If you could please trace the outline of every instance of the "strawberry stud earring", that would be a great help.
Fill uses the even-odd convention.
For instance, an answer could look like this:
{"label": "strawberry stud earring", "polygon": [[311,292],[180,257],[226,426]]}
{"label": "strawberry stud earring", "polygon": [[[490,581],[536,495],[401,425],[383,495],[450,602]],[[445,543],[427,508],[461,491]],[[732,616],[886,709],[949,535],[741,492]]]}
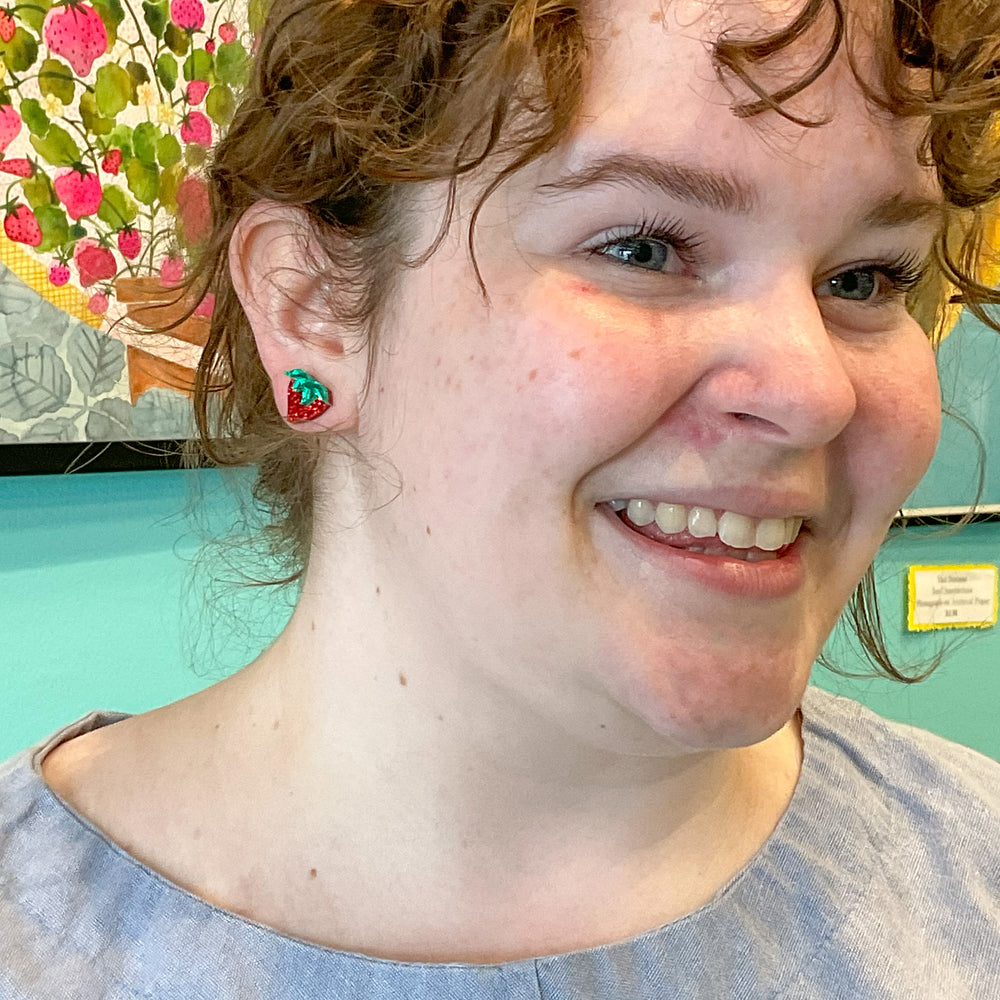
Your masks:
{"label": "strawberry stud earring", "polygon": [[302,369],[295,369],[284,372],[290,379],[287,396],[287,419],[291,424],[310,421],[322,415],[330,406],[330,390],[320,382]]}

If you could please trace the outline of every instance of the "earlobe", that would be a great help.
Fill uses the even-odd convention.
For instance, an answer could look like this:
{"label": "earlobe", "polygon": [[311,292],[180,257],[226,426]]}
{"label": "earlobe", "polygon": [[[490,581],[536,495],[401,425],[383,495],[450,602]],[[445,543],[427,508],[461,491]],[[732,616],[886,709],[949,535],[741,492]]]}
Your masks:
{"label": "earlobe", "polygon": [[229,249],[229,265],[232,282],[252,329],[262,363],[270,378],[277,408],[289,423],[308,431],[349,430],[357,426],[358,402],[366,379],[366,352],[358,348],[357,335],[338,324],[330,298],[337,293],[330,279],[331,264],[315,236],[309,218],[301,208],[260,201],[245,212],[236,227]]}

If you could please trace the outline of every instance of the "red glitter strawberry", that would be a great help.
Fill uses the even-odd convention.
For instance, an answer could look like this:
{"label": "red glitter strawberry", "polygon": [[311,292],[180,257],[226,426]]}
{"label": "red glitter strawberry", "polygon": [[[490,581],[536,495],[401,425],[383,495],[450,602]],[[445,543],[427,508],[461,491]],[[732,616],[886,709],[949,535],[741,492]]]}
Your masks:
{"label": "red glitter strawberry", "polygon": [[198,111],[190,111],[182,120],[180,131],[181,140],[186,143],[195,143],[208,148],[211,144],[211,124],[206,115]]}
{"label": "red glitter strawberry", "polygon": [[57,261],[52,263],[49,269],[48,276],[50,282],[53,286],[60,287],[67,284],[71,276],[70,268],[63,262]]}
{"label": "red glitter strawberry", "polygon": [[11,104],[0,105],[0,153],[5,149],[21,131],[22,123],[20,115]]}
{"label": "red glitter strawberry", "polygon": [[15,34],[17,26],[16,23],[7,10],[2,10],[0,13],[0,38],[4,42],[10,42]]}
{"label": "red glitter strawberry", "polygon": [[126,259],[133,260],[137,258],[141,251],[142,247],[142,243],[141,234],[133,228],[127,226],[118,232],[117,239],[119,250]]}
{"label": "red glitter strawberry", "polygon": [[43,37],[51,52],[61,56],[68,61],[78,76],[85,77],[90,73],[94,61],[106,52],[108,45],[107,31],[99,14],[89,4],[71,1],[62,7],[53,7],[46,15],[43,26]]}
{"label": "red glitter strawberry", "polygon": [[186,92],[187,100],[190,105],[199,105],[204,98],[209,88],[209,82],[201,80],[193,80],[188,83]]}
{"label": "red glitter strawberry", "polygon": [[292,423],[309,421],[318,417],[330,407],[330,392],[324,385],[301,369],[294,369],[284,373],[290,378],[287,396],[287,420]]}
{"label": "red glitter strawberry", "polygon": [[93,215],[98,211],[102,198],[101,184],[97,174],[87,172],[85,168],[77,166],[58,176],[53,183],[56,194],[65,207],[68,215],[75,220],[85,216]]}
{"label": "red glitter strawberry", "polygon": [[11,241],[38,247],[42,241],[42,233],[36,218],[30,207],[21,203],[15,207],[12,212],[9,208],[4,221],[4,230],[7,236]]}
{"label": "red glitter strawberry", "polygon": [[114,148],[107,150],[101,162],[102,169],[107,173],[113,175],[117,175],[119,171],[122,161],[122,149]]}
{"label": "red glitter strawberry", "polygon": [[31,162],[26,158],[11,158],[9,159],[0,160],[0,171],[17,176],[26,178],[32,176],[34,171]]}
{"label": "red glitter strawberry", "polygon": [[201,0],[171,0],[170,7],[170,18],[177,27],[190,31],[200,30],[205,22],[205,11]]}
{"label": "red glitter strawberry", "polygon": [[74,258],[80,277],[80,284],[85,288],[99,281],[107,281],[113,279],[117,273],[117,265],[112,251],[108,248],[100,245],[90,238],[83,238],[78,241],[74,250]]}
{"label": "red glitter strawberry", "polygon": [[235,25],[231,22],[225,22],[219,26],[218,32],[220,37],[224,43],[230,43],[236,40],[237,36],[237,30]]}

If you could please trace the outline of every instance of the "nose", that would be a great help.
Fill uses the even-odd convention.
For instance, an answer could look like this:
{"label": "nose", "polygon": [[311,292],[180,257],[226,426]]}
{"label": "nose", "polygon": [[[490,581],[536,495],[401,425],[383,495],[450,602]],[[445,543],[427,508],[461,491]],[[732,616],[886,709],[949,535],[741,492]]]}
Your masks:
{"label": "nose", "polygon": [[830,333],[809,281],[794,282],[784,282],[780,291],[727,305],[715,318],[718,341],[715,362],[701,383],[701,400],[730,433],[739,429],[797,449],[823,445],[836,438],[850,422],[857,408],[857,395],[844,344]]}

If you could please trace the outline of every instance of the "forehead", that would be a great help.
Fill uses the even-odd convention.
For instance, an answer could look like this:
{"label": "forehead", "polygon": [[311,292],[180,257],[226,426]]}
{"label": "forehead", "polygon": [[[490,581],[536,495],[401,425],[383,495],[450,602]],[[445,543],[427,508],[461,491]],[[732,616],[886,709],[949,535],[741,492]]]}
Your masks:
{"label": "forehead", "polygon": [[[828,167],[839,160],[850,165],[858,181],[864,181],[866,164],[871,181],[918,188],[931,195],[934,184],[933,171],[919,166],[916,149],[923,122],[893,118],[867,101],[855,77],[855,69],[872,63],[869,39],[875,36],[867,6],[868,25],[847,10],[853,68],[845,44],[818,80],[782,105],[796,117],[830,123],[819,128],[804,128],[771,111],[747,118],[735,115],[734,106],[757,97],[732,75],[720,76],[713,58],[715,43],[724,35],[752,40],[787,27],[804,7],[800,2],[752,0],[596,0],[587,9],[586,20],[592,51],[582,111],[564,149],[569,162],[619,149],[714,166],[766,164],[769,172],[822,162]],[[790,46],[750,70],[755,80],[772,93],[802,78],[828,49],[834,24],[832,5],[826,4],[813,26]]]}

